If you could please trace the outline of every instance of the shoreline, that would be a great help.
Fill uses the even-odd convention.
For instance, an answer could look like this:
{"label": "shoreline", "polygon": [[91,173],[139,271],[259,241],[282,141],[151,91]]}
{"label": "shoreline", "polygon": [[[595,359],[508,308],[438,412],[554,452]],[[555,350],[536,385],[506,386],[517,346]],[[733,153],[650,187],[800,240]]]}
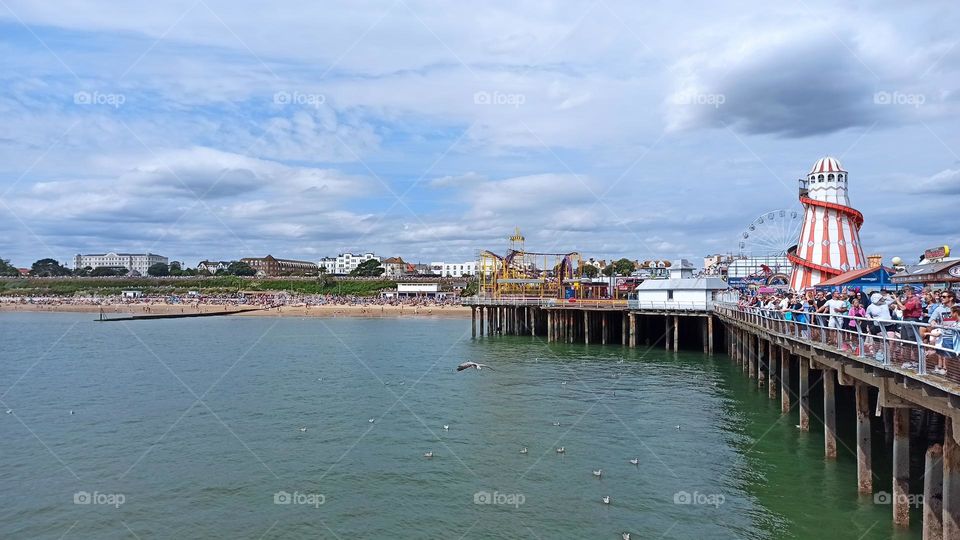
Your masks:
{"label": "shoreline", "polygon": [[[264,310],[260,310],[228,316],[259,317],[334,317],[390,318],[470,318],[471,308],[457,305],[433,306],[363,305],[328,305],[314,306],[292,305]],[[102,311],[105,316],[154,314],[211,313],[258,307],[253,305],[216,304],[186,305],[158,304],[116,304],[103,306],[88,304],[22,304],[0,303],[0,313],[89,313],[98,314]]]}

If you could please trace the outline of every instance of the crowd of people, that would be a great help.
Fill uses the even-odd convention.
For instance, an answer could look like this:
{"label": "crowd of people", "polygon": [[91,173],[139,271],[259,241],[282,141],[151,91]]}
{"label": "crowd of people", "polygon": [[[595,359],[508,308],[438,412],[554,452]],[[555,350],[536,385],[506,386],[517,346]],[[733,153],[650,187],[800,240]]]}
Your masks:
{"label": "crowd of people", "polygon": [[[740,308],[753,308],[776,313],[786,321],[837,331],[844,346],[856,346],[850,341],[856,334],[896,339],[902,342],[917,342],[928,346],[927,360],[936,360],[937,364],[932,371],[941,375],[946,374],[946,358],[960,354],[960,305],[957,301],[957,293],[951,289],[939,290],[927,287],[919,291],[910,285],[896,291],[883,289],[869,294],[859,288],[829,291],[808,291],[804,293],[778,292],[770,294],[742,295],[739,302]],[[867,346],[873,345],[873,339],[868,339]],[[809,333],[811,329],[800,330]]]}

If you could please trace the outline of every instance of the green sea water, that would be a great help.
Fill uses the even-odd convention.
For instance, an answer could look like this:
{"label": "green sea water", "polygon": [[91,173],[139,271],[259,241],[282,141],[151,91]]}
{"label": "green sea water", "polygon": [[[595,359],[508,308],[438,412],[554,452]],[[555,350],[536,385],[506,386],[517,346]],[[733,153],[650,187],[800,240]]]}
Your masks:
{"label": "green sea water", "polygon": [[[724,356],[616,346],[550,344],[528,337],[470,338],[469,321],[442,319],[311,319],[252,317],[95,324],[89,314],[0,313],[0,405],[7,414],[0,414],[0,538],[449,538],[614,539],[629,531],[633,538],[919,538],[919,513],[908,531],[893,530],[890,507],[857,495],[852,418],[840,418],[840,457],[835,463],[823,460],[822,427],[815,421],[811,433],[799,433],[796,409],[787,417]],[[874,436],[877,491],[890,484],[882,432]],[[487,363],[495,370],[455,372],[466,358]]]}

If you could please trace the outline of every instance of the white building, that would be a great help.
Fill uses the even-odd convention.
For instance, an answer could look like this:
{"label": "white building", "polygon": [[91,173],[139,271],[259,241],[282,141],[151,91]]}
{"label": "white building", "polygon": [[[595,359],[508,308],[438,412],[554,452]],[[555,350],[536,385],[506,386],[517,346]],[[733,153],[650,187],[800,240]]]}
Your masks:
{"label": "white building", "polygon": [[452,277],[473,276],[477,275],[477,269],[478,265],[476,261],[469,261],[471,262],[455,263],[432,262],[430,266],[433,273],[442,277]]}
{"label": "white building", "polygon": [[211,261],[205,260],[199,262],[197,266],[197,271],[205,271],[215,275],[219,271],[227,269],[229,265],[229,261]]}
{"label": "white building", "polygon": [[318,262],[318,269],[321,269],[321,271],[328,274],[332,274],[336,272],[337,257],[322,257]]}
{"label": "white building", "polygon": [[670,277],[666,279],[652,279],[644,281],[635,290],[634,297],[628,303],[630,309],[649,310],[684,310],[703,311],[711,309],[715,294],[728,288],[727,283],[718,277],[693,277],[695,267],[686,260],[681,260],[672,264],[669,270]]}
{"label": "white building", "polygon": [[396,290],[386,290],[381,292],[381,298],[403,298],[424,297],[436,299],[441,299],[446,297],[447,293],[440,290],[439,283],[398,283]]}
{"label": "white building", "polygon": [[408,264],[399,257],[391,257],[382,261],[381,264],[385,270],[383,274],[384,277],[393,278],[402,276],[407,274]]}
{"label": "white building", "polygon": [[150,253],[141,254],[119,253],[111,253],[101,254],[89,254],[85,255],[77,254],[74,260],[74,267],[79,270],[88,267],[92,269],[103,267],[117,268],[123,267],[132,273],[136,272],[142,275],[146,275],[149,267],[158,263],[168,264],[168,258],[163,256]]}
{"label": "white building", "polygon": [[371,252],[360,255],[355,255],[351,253],[347,253],[339,254],[336,258],[326,257],[320,260],[317,266],[327,268],[327,273],[332,274],[348,274],[355,269],[362,263],[368,260],[374,259],[381,263],[382,259]]}

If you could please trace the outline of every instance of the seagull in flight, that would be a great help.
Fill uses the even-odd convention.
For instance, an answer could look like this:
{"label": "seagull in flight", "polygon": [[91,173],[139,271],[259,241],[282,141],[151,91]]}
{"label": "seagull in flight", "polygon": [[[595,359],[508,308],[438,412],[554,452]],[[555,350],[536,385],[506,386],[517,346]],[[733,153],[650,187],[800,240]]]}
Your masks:
{"label": "seagull in flight", "polygon": [[630,540],[631,538],[631,534],[628,532],[623,532],[621,536],[622,538],[622,540]]}
{"label": "seagull in flight", "polygon": [[493,372],[493,368],[485,364],[475,362],[471,361],[467,361],[458,365],[456,369],[458,372],[473,368],[479,371],[484,368],[490,369]]}

